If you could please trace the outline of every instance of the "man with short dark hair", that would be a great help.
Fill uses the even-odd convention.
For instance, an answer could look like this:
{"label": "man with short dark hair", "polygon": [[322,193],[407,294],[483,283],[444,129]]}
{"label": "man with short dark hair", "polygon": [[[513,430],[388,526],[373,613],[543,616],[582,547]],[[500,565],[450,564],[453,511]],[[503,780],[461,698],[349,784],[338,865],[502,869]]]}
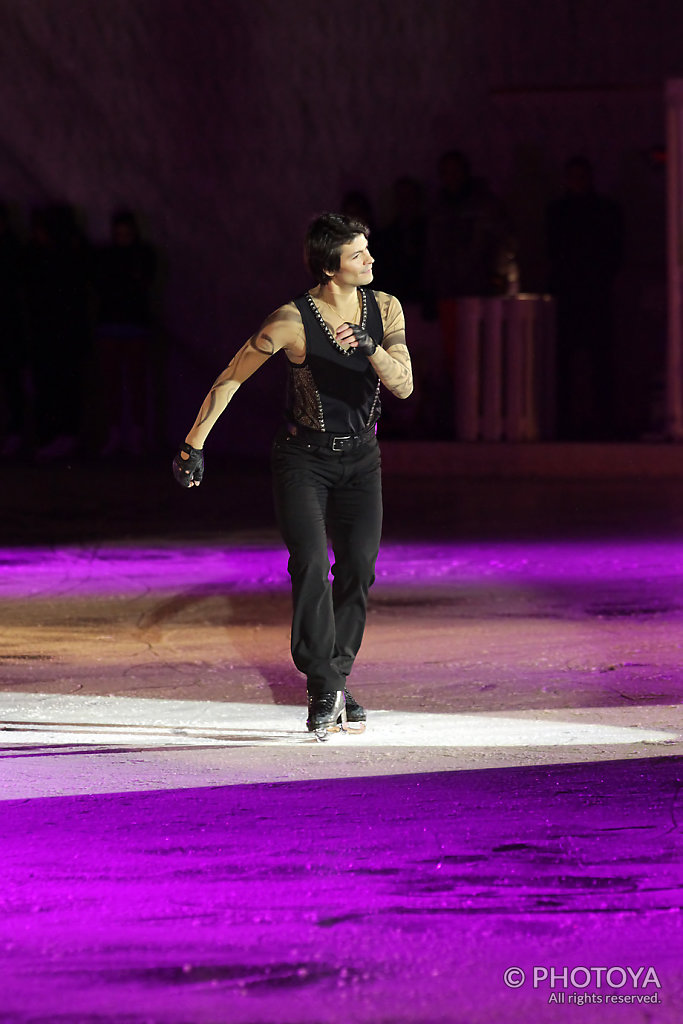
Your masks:
{"label": "man with short dark hair", "polygon": [[[307,676],[308,728],[319,740],[351,722],[362,727],[367,714],[345,687],[364,633],[368,589],[372,585],[381,532],[382,508],[380,458],[376,437],[381,383],[401,399],[412,392],[412,373],[402,309],[396,297],[371,290],[373,259],[368,249],[368,227],[348,217],[327,213],[312,222],[305,239],[305,258],[316,285],[300,297],[274,311],[216,380],[174,461],[174,475],[183,486],[198,486],[203,476],[203,446],[210,431],[240,385],[274,354],[282,349],[288,360],[288,396],[285,422],[271,450],[275,503],[279,525],[288,550],[293,599],[291,650],[295,666]],[[328,532],[335,557],[330,585],[327,543]]]}

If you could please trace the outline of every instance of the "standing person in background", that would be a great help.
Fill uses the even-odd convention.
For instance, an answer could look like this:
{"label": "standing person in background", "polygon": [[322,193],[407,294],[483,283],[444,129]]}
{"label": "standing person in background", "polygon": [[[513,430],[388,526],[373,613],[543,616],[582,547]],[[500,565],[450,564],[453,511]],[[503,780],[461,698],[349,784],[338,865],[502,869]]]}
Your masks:
{"label": "standing person in background", "polygon": [[584,157],[574,157],[566,162],[564,170],[564,195],[551,203],[547,210],[547,238],[550,275],[549,287],[556,300],[557,322],[557,436],[563,440],[599,440],[614,437],[613,283],[621,262],[622,248],[621,211],[615,202],[595,191],[592,164]]}
{"label": "standing person in background", "polygon": [[157,270],[157,259],[153,247],[142,240],[136,217],[131,211],[116,212],[112,217],[110,243],[99,251],[96,266],[95,285],[98,301],[96,346],[97,350],[100,407],[104,417],[105,437],[101,455],[113,455],[122,450],[134,455],[142,455],[147,419],[150,350],[153,339],[151,297]]}
{"label": "standing person in background", "polygon": [[[203,476],[203,447],[207,436],[241,384],[279,350],[286,354],[288,370],[288,396],[284,423],[271,450],[276,513],[288,551],[293,600],[291,650],[296,667],[307,677],[308,729],[321,739],[349,723],[365,723],[366,712],[345,687],[364,634],[368,589],[373,584],[381,531],[382,513],[380,454],[376,437],[381,385],[403,399],[412,392],[412,376],[401,305],[394,296],[372,290],[373,266],[366,225],[347,216],[327,213],[314,220],[305,237],[305,257],[316,286],[270,315],[214,383],[174,462],[174,476],[183,487],[198,486]],[[329,581],[328,532],[334,552],[333,583]]]}
{"label": "standing person in background", "polygon": [[370,233],[374,233],[375,227],[375,220],[372,203],[368,195],[364,192],[356,188],[345,193],[341,200],[340,209],[341,214],[365,225],[367,229]]}
{"label": "standing person in background", "polygon": [[447,436],[451,433],[454,391],[460,382],[453,380],[458,340],[458,298],[473,296],[513,295],[518,289],[518,274],[515,243],[504,206],[483,180],[473,177],[467,157],[458,150],[443,153],[438,162],[439,194],[429,217],[425,266],[426,304],[439,319],[443,343],[444,379],[447,390],[443,397],[442,430]]}
{"label": "standing person in background", "polygon": [[402,305],[410,338],[415,388],[413,401],[407,404],[389,399],[384,410],[384,437],[389,426],[389,436],[424,437],[434,433],[434,395],[440,384],[440,341],[437,325],[424,319],[424,272],[427,220],[424,208],[424,190],[421,182],[405,174],[395,180],[392,190],[392,215],[389,224],[373,233],[373,252],[377,261],[376,284],[380,289],[396,296]]}
{"label": "standing person in background", "polygon": [[31,238],[26,251],[26,291],[38,453],[39,458],[66,458],[77,452],[82,438],[86,365],[91,353],[89,259],[89,246],[72,207],[59,204],[35,210],[33,214]]}
{"label": "standing person in background", "polygon": [[27,343],[24,312],[24,263],[21,243],[11,227],[9,211],[5,203],[0,203],[0,398],[3,420],[0,424],[0,452],[6,456],[16,455],[27,442],[28,410],[26,383],[25,377],[28,364]]}
{"label": "standing person in background", "polygon": [[408,302],[421,304],[423,298],[424,264],[427,226],[427,219],[424,211],[423,188],[418,180],[409,176],[402,176],[395,180],[392,190],[393,207],[391,221],[373,234],[373,247],[379,264],[376,278],[381,286],[397,296],[403,305]]}

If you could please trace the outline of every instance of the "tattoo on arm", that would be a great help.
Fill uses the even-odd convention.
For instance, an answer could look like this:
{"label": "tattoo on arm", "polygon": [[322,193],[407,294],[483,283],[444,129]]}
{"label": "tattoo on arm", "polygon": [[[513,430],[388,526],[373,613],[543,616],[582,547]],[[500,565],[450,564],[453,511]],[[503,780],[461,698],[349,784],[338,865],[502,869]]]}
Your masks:
{"label": "tattoo on arm", "polygon": [[254,349],[264,355],[270,356],[274,354],[275,348],[273,340],[269,335],[262,331],[259,335],[252,339],[251,343]]}
{"label": "tattoo on arm", "polygon": [[267,329],[270,324],[280,327],[284,323],[300,324],[300,316],[297,311],[281,308],[267,318],[257,333],[250,338],[234,356],[227,367],[214,382],[202,405],[190,435],[196,430],[198,435],[192,437],[193,444],[203,443],[210,430],[242,383],[258,369],[284,345],[281,339],[282,331],[278,335],[273,327],[269,333]]}
{"label": "tattoo on arm", "polygon": [[215,406],[215,389],[212,389],[204,404],[206,408],[203,407],[199,415],[196,425],[200,426],[208,420],[212,413]]}
{"label": "tattoo on arm", "polygon": [[407,348],[403,344],[395,354],[391,354],[384,349],[377,350],[383,352],[375,365],[376,370],[383,384],[394,394],[400,398],[407,398],[412,393],[413,387],[412,369]]}

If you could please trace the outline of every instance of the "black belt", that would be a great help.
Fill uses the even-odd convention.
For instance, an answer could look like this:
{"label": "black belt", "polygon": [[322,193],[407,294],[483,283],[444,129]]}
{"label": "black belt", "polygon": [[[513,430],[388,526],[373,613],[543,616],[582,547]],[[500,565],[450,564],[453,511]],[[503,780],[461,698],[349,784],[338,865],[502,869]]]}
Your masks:
{"label": "black belt", "polygon": [[376,436],[376,424],[359,434],[355,435],[341,435],[330,432],[314,430],[297,424],[287,424],[287,430],[289,434],[311,445],[328,448],[335,452],[351,451],[369,442]]}

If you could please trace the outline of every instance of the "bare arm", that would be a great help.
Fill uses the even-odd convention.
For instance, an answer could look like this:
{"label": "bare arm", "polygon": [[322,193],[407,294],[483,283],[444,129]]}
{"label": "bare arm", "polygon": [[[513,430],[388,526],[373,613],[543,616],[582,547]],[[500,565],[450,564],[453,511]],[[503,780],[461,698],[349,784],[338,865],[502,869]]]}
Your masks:
{"label": "bare arm", "polygon": [[396,343],[387,349],[378,346],[375,352],[369,359],[382,383],[397,397],[403,399],[408,398],[413,390],[413,381],[411,361],[407,345]]}
{"label": "bare arm", "polygon": [[301,320],[297,311],[287,306],[280,308],[265,320],[258,332],[251,337],[236,354],[227,367],[217,378],[203,402],[193,426],[186,437],[186,442],[194,448],[201,449],[214,425],[240,386],[277,351],[294,349],[300,337]]}
{"label": "bare arm", "polygon": [[[395,297],[382,293],[377,293],[384,330],[384,334],[373,354],[368,357],[380,380],[396,397],[403,399],[408,398],[413,390],[413,382],[411,361],[405,338],[405,319],[400,303]],[[353,340],[353,330],[347,325],[342,325],[336,332],[338,341],[345,341],[352,347],[357,346],[357,342]]]}

